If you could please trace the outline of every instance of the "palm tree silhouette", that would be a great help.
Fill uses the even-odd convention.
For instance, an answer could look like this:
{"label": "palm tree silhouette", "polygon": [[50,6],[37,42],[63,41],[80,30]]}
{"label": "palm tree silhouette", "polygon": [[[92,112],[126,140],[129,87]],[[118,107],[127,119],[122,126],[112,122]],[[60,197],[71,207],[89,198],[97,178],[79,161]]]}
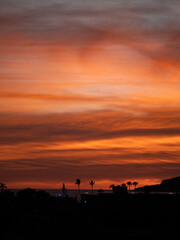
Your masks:
{"label": "palm tree silhouette", "polygon": [[127,181],[128,188],[129,186],[129,190],[130,192],[130,188],[132,184],[130,180],[128,183]]}
{"label": "palm tree silhouette", "polygon": [[80,196],[80,186],[81,180],[78,178],[77,177],[75,184],[79,185],[78,186],[78,190]]}
{"label": "palm tree silhouette", "polygon": [[125,188],[126,186],[126,184],[124,182],[121,186]]}
{"label": "palm tree silhouette", "polygon": [[2,193],[5,191],[3,190],[7,188],[5,184],[4,183],[0,183],[1,194]]}
{"label": "palm tree silhouette", "polygon": [[88,183],[91,185],[92,189],[92,195],[93,193],[93,187],[95,183],[96,182],[92,180]]}
{"label": "palm tree silhouette", "polygon": [[138,185],[138,182],[134,182],[132,183],[134,186],[134,190],[136,190],[136,186]]}

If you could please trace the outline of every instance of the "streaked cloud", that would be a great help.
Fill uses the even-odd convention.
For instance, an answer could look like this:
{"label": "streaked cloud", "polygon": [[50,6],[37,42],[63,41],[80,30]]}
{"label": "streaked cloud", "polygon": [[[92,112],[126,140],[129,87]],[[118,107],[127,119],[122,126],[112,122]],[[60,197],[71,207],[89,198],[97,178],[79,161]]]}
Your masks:
{"label": "streaked cloud", "polygon": [[58,181],[66,181],[71,188],[75,177],[79,177],[84,179],[95,178],[100,186],[107,187],[112,182],[125,181],[129,179],[139,179],[140,183],[159,182],[161,178],[172,177],[179,174],[180,119],[179,109],[180,97],[180,62],[179,41],[180,37],[179,16],[180,3],[174,0],[126,1],[105,0],[101,1],[61,1],[9,0],[1,1],[0,20],[0,120],[0,141],[1,145],[0,160],[2,180],[11,186],[24,186],[29,183],[35,186],[57,186]]}

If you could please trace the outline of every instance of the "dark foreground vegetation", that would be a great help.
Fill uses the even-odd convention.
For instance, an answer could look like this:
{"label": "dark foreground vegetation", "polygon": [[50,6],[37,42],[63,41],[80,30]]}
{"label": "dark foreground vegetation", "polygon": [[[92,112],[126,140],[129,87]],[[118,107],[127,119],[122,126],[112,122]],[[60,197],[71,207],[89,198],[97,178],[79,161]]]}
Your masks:
{"label": "dark foreground vegetation", "polygon": [[128,194],[129,193],[114,194],[82,195],[81,202],[77,202],[76,199],[68,198],[61,198],[53,197],[43,191],[37,191],[30,189],[20,190],[15,197],[13,193],[6,190],[1,193],[0,198],[0,218],[1,234],[0,239],[26,240],[35,239],[52,239],[75,238],[92,239],[108,237],[112,239],[116,238],[121,239],[176,239],[180,234],[180,195],[178,194]]}

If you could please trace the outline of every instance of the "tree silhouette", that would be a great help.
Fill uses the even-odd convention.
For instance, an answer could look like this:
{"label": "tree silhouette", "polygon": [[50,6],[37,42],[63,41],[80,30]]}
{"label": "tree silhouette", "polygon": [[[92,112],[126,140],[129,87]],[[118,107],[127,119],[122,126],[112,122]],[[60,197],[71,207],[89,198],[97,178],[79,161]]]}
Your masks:
{"label": "tree silhouette", "polygon": [[124,182],[121,186],[125,188],[126,186],[126,184]]}
{"label": "tree silhouette", "polygon": [[114,189],[115,185],[113,184],[108,187],[111,188],[113,193],[114,193]]}
{"label": "tree silhouette", "polygon": [[26,188],[26,189],[21,190],[16,193],[18,194],[16,194],[19,199],[26,200],[30,200],[34,199],[36,192],[35,190],[30,188]]}
{"label": "tree silhouette", "polygon": [[93,187],[95,183],[96,182],[92,180],[88,183],[91,185],[92,189],[92,195],[93,193]]}
{"label": "tree silhouette", "polygon": [[130,190],[130,188],[132,184],[131,181],[128,181],[127,184],[129,188],[129,192]]}
{"label": "tree silhouette", "polygon": [[78,186],[78,190],[80,196],[80,186],[81,180],[78,178],[77,177],[75,184],[79,185]]}
{"label": "tree silhouette", "polygon": [[4,183],[0,183],[1,194],[2,193],[5,191],[3,190],[7,188],[5,184]]}
{"label": "tree silhouette", "polygon": [[114,188],[115,185],[113,184],[108,187],[110,188]]}
{"label": "tree silhouette", "polygon": [[134,186],[134,190],[136,190],[136,186],[138,185],[138,182],[134,182],[132,183]]}

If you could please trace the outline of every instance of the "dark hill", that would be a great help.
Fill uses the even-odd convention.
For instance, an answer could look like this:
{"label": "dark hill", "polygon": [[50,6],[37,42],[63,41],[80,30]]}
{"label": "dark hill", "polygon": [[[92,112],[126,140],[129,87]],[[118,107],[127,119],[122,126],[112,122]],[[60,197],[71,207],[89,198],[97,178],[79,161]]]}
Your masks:
{"label": "dark hill", "polygon": [[154,185],[150,185],[137,188],[136,190],[139,191],[156,192],[180,192],[180,177],[176,177],[174,178],[162,180],[161,184]]}
{"label": "dark hill", "polygon": [[162,179],[161,186],[166,186],[164,185],[168,186],[170,185],[173,186],[180,186],[180,177],[177,177],[169,179],[163,180]]}

